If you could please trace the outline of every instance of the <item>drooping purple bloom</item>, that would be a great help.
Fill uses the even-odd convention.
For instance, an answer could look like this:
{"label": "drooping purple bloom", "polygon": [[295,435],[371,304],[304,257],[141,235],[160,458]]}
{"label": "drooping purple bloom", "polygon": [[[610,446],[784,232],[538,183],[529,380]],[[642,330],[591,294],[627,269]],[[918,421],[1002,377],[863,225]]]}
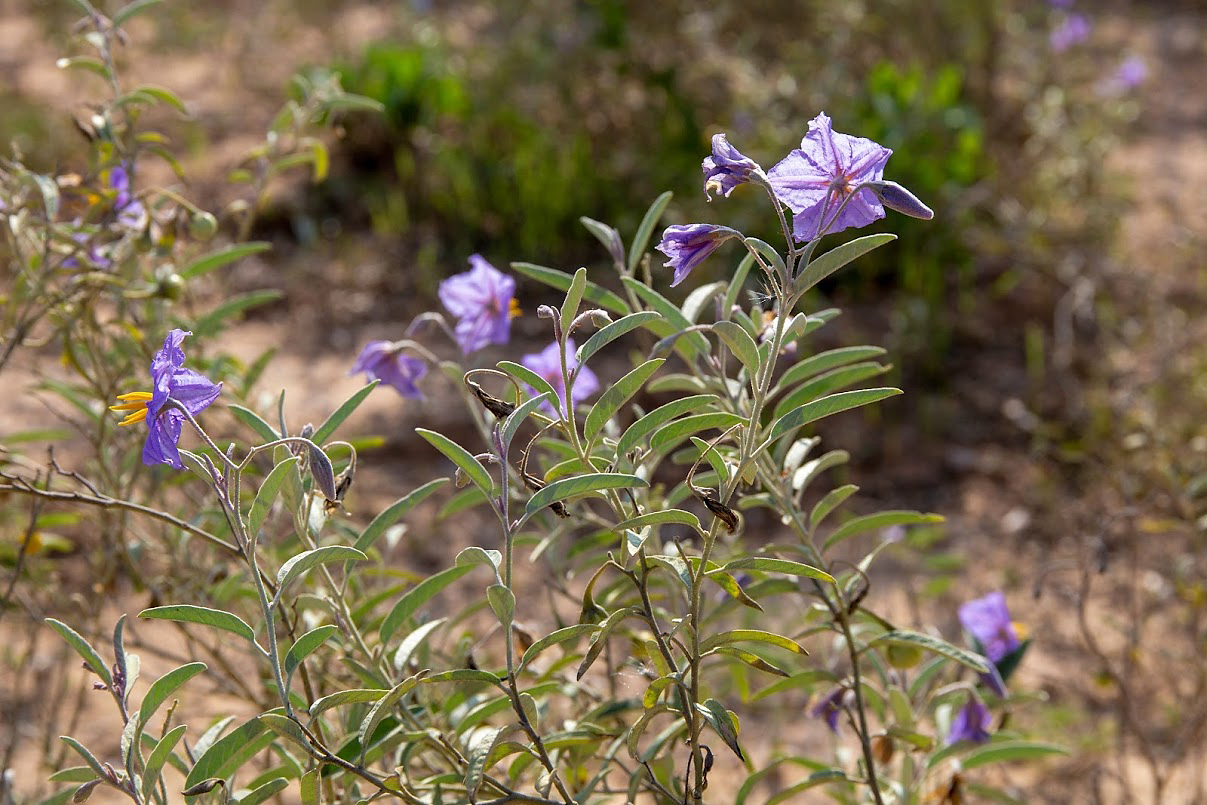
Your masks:
{"label": "drooping purple bloom", "polygon": [[154,356],[150,368],[153,392],[135,392],[119,395],[122,405],[111,406],[112,410],[130,412],[121,425],[128,425],[147,420],[148,432],[142,456],[145,465],[167,464],[177,469],[183,469],[178,445],[186,415],[178,408],[167,404],[170,399],[194,416],[214,402],[222,388],[194,370],[183,368],[185,356],[181,346],[184,339],[191,332],[174,329],[166,336],[162,348]]}
{"label": "drooping purple bloom", "polygon": [[663,264],[674,269],[673,287],[680,283],[727,239],[741,236],[739,232],[727,227],[710,224],[689,224],[668,226],[656,248],[670,258]]}
{"label": "drooping purple bloom", "polygon": [[116,191],[114,201],[114,210],[117,214],[117,222],[124,227],[132,229],[141,229],[145,222],[146,210],[144,206],[130,191],[130,184],[129,173],[124,166],[118,165],[111,169],[109,174],[108,185],[110,189]]}
{"label": "drooping purple bloom", "polygon": [[1062,18],[1060,22],[1051,32],[1049,38],[1049,44],[1053,51],[1059,53],[1085,41],[1089,38],[1091,27],[1090,21],[1085,15],[1078,13],[1070,13]]}
{"label": "drooping purple bloom", "polygon": [[469,354],[492,343],[505,344],[509,338],[511,318],[519,313],[514,300],[515,280],[499,271],[479,255],[475,254],[468,258],[472,269],[442,281],[438,291],[439,298],[447,310],[458,319],[454,334],[464,354]]}
{"label": "drooping purple bloom", "polygon": [[811,121],[800,149],[794,150],[769,171],[770,183],[778,199],[794,212],[794,238],[802,242],[852,227],[863,227],[886,216],[884,209],[874,192],[864,189],[851,197],[860,183],[882,180],[885,165],[892,151],[870,140],[833,132],[831,120],[824,112]]}
{"label": "drooping purple bloom", "polygon": [[960,606],[958,613],[959,619],[965,630],[979,643],[988,659],[995,664],[1020,645],[1020,641],[1006,605],[1004,594],[999,591],[990,593],[983,597],[969,601]]}
{"label": "drooping purple bloom", "polygon": [[705,197],[711,202],[713,192],[719,192],[726,197],[739,185],[750,181],[751,174],[762,173],[762,169],[757,163],[740,153],[736,148],[729,144],[724,133],[718,133],[712,137],[712,155],[703,159],[702,166],[705,177]]}
{"label": "drooping purple bloom", "polygon": [[975,743],[983,743],[988,741],[990,737],[988,730],[991,724],[992,718],[990,713],[983,703],[974,695],[970,695],[966,704],[958,711],[953,719],[946,742],[949,745],[962,741],[969,741]]}
{"label": "drooping purple bloom", "polygon": [[416,357],[406,354],[391,341],[371,341],[363,348],[349,374],[365,373],[367,383],[378,379],[384,384],[392,387],[404,397],[419,399],[423,396],[416,384],[427,371],[427,364]]}
{"label": "drooping purple bloom", "polygon": [[[562,415],[566,415],[566,392],[558,345],[555,341],[539,353],[523,355],[521,364],[547,380],[558,394],[563,411]],[[573,376],[571,407],[597,391],[601,387],[597,376],[586,366],[579,367],[575,357],[576,347],[573,339],[567,339],[565,355],[568,373]],[[549,413],[554,413],[553,408],[546,403],[541,407]],[[576,367],[579,371],[574,375]]]}
{"label": "drooping purple bloom", "polygon": [[846,692],[846,688],[840,686],[833,689],[816,700],[809,710],[810,717],[824,719],[831,730],[837,734],[839,718],[844,711],[843,702]]}

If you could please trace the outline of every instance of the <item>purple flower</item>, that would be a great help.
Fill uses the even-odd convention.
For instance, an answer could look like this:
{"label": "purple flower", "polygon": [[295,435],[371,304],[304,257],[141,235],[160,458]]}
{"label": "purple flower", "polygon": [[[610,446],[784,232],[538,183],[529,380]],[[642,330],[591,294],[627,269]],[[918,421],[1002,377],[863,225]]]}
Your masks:
{"label": "purple flower", "polygon": [[948,745],[963,741],[969,741],[975,743],[983,743],[989,741],[990,735],[988,731],[992,718],[988,710],[980,700],[971,694],[966,704],[957,713],[952,722],[946,741]]}
{"label": "purple flower", "polygon": [[860,183],[882,180],[884,167],[892,151],[870,140],[832,132],[832,120],[822,112],[809,125],[809,129],[798,150],[794,150],[769,171],[770,183],[778,199],[794,212],[794,237],[802,242],[852,227],[863,227],[886,216],[884,210],[875,193],[865,190],[851,197]]}
{"label": "purple flower", "polygon": [[413,356],[405,354],[391,341],[371,341],[363,348],[349,374],[365,373],[367,382],[378,380],[392,387],[404,397],[421,399],[422,395],[416,384],[426,374],[427,366],[423,361]]}
{"label": "purple flower", "polygon": [[437,294],[447,310],[458,319],[455,329],[456,338],[463,352],[469,354],[492,343],[508,343],[511,318],[520,314],[514,298],[515,280],[499,271],[479,255],[475,254],[468,258],[472,269],[442,281]]}
{"label": "purple flower", "polygon": [[183,368],[185,356],[180,344],[190,332],[174,329],[165,338],[162,349],[155,354],[150,368],[153,388],[153,392],[135,392],[119,395],[122,405],[111,406],[111,410],[130,412],[120,424],[130,425],[144,420],[148,421],[148,434],[141,459],[145,465],[167,464],[177,469],[183,469],[178,446],[185,414],[176,407],[166,405],[169,399],[177,403],[194,416],[207,407],[217,398],[222,387],[195,371]]}
{"label": "purple flower", "polygon": [[1148,75],[1147,65],[1143,58],[1136,56],[1132,56],[1122,62],[1107,82],[1109,88],[1120,90],[1134,89],[1144,83]]}
{"label": "purple flower", "polygon": [[1091,24],[1085,15],[1077,13],[1070,13],[1064,17],[1056,27],[1050,32],[1049,43],[1052,50],[1059,53],[1087,40],[1090,34]]}
{"label": "purple flower", "polygon": [[840,686],[833,689],[815,701],[809,710],[810,717],[819,718],[824,718],[831,730],[836,733],[838,732],[838,721],[840,716],[844,711],[843,702],[846,692],[846,688]]}
{"label": "purple flower", "polygon": [[741,236],[739,232],[727,227],[709,224],[690,224],[688,225],[672,225],[665,230],[661,242],[655,247],[669,258],[663,265],[674,269],[673,287],[680,283],[727,239]]}
{"label": "purple flower", "polygon": [[702,168],[705,174],[705,188],[706,198],[711,201],[713,192],[719,192],[726,197],[739,185],[750,181],[752,173],[762,173],[762,168],[755,162],[742,154],[728,142],[725,134],[719,133],[712,137],[712,155],[703,159]]}
{"label": "purple flower", "polygon": [[[566,409],[566,393],[558,345],[555,341],[539,353],[524,355],[521,360],[521,364],[534,372],[550,383],[559,396],[564,416]],[[576,348],[573,339],[567,339],[565,357],[568,371],[573,377],[571,406],[599,390],[600,384],[596,375],[586,366],[579,367],[575,358]],[[546,403],[541,408],[552,414],[553,408]],[[574,375],[576,367],[579,373]]]}
{"label": "purple flower", "polygon": [[119,165],[110,170],[108,181],[109,189],[116,191],[114,201],[114,210],[117,214],[117,222],[124,227],[132,229],[140,229],[145,222],[146,210],[142,203],[130,193],[130,186],[129,173],[124,166]]}
{"label": "purple flower", "polygon": [[1003,593],[993,592],[981,598],[969,601],[960,606],[958,613],[959,619],[964,628],[980,645],[988,659],[995,664],[1020,645],[1019,637],[1011,620]]}

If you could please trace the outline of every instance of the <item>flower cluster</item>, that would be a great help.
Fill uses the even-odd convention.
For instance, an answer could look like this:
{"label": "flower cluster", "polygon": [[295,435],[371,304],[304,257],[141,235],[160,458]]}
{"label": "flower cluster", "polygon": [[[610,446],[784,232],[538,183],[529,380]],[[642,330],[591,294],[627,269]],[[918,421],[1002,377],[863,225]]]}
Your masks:
{"label": "flower cluster", "polygon": [[[712,154],[702,162],[706,196],[719,193],[727,198],[738,186],[749,183],[763,186],[778,203],[792,211],[792,238],[801,244],[853,227],[863,227],[885,217],[885,207],[921,219],[933,218],[933,212],[903,186],[883,180],[884,168],[892,151],[868,139],[834,132],[831,119],[823,112],[811,121],[801,145],[767,172],[731,145],[723,133],[712,137]],[[741,238],[741,234],[727,227],[708,224],[668,226],[657,248],[667,256],[666,266],[674,270],[673,286],[679,284],[727,239]]]}

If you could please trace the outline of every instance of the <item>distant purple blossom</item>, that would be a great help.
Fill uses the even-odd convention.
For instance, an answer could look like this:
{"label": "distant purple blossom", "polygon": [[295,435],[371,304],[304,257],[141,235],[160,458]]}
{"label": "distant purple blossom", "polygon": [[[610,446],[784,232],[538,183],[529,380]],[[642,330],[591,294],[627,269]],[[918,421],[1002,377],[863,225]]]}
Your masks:
{"label": "distant purple blossom", "polygon": [[131,193],[129,173],[125,166],[117,165],[110,170],[108,180],[108,187],[115,192],[113,209],[117,214],[117,222],[124,227],[131,229],[141,229],[145,222],[146,216],[146,210],[143,204]]}
{"label": "distant purple blossom", "polygon": [[992,722],[991,714],[982,702],[975,695],[970,695],[966,704],[958,711],[953,719],[946,741],[948,745],[963,741],[969,741],[975,743],[983,743],[988,741],[990,737],[988,730]]}
{"label": "distant purple blossom", "polygon": [[672,225],[665,230],[661,242],[655,247],[669,258],[663,265],[674,269],[673,287],[680,283],[727,239],[741,237],[740,233],[728,227],[710,224],[689,224],[687,225]]}
{"label": "distant purple blossom", "polygon": [[1148,77],[1148,65],[1142,57],[1132,55],[1119,65],[1114,72],[1106,81],[1107,88],[1116,91],[1135,89],[1144,83]]}
{"label": "distant purple blossom", "polygon": [[992,592],[981,598],[969,601],[960,606],[958,613],[959,619],[964,628],[981,646],[989,660],[996,664],[1020,645],[1020,641],[1010,617],[1003,592]]}
{"label": "distant purple blossom", "polygon": [[846,688],[840,686],[833,689],[817,699],[809,710],[809,715],[814,718],[823,718],[831,730],[836,733],[838,732],[838,724],[839,718],[844,711],[843,702],[846,692]]}
{"label": "distant purple blossom", "polygon": [[1078,13],[1070,13],[1062,18],[1058,25],[1050,32],[1049,43],[1053,51],[1059,53],[1085,41],[1089,38],[1091,27],[1090,21],[1085,15]]}
{"label": "distant purple blossom", "polygon": [[705,174],[705,189],[706,197],[711,200],[713,192],[719,192],[726,197],[739,185],[750,181],[751,176],[756,173],[761,174],[763,170],[756,162],[740,153],[736,148],[729,144],[725,134],[719,133],[712,137],[712,155],[703,160],[702,167]]}
{"label": "distant purple blossom", "polygon": [[[562,415],[566,415],[566,392],[558,344],[554,342],[538,353],[524,355],[521,360],[522,365],[539,375],[548,382],[558,394],[563,411]],[[575,358],[576,348],[573,339],[567,339],[565,355],[568,373],[573,377],[571,407],[600,389],[598,377],[586,366],[579,367]],[[546,403],[541,408],[552,414],[553,408]],[[578,373],[574,374],[577,367]]]}
{"label": "distant purple blossom", "polygon": [[515,280],[499,271],[478,254],[469,257],[470,271],[455,275],[441,282],[438,291],[439,298],[447,310],[458,319],[455,328],[455,335],[463,353],[468,354],[492,343],[503,344],[509,340],[511,318],[516,314],[514,300]]}
{"label": "distant purple blossom", "polygon": [[864,189],[849,199],[860,183],[882,180],[885,165],[892,151],[870,140],[833,132],[831,120],[824,112],[811,121],[800,149],[794,150],[769,171],[768,176],[776,197],[794,212],[793,230],[796,241],[807,241],[851,227],[861,227],[885,217],[884,209],[874,192]]}
{"label": "distant purple blossom", "polygon": [[349,374],[365,373],[367,383],[379,379],[383,384],[393,387],[400,395],[410,398],[423,398],[417,384],[427,371],[427,366],[422,360],[404,353],[392,342],[381,340],[368,342],[363,348]]}

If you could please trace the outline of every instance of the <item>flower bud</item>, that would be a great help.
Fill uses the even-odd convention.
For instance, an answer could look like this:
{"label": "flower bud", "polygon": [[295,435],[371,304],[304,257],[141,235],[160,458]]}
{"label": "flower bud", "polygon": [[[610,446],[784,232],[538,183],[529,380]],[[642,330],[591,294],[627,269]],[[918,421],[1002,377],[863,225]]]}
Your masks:
{"label": "flower bud", "polygon": [[218,226],[217,219],[211,213],[204,211],[197,211],[190,217],[189,224],[189,229],[190,235],[200,241],[208,241],[216,233]]}
{"label": "flower bud", "polygon": [[868,181],[864,186],[872,191],[883,205],[888,208],[905,215],[923,220],[931,220],[934,216],[934,212],[903,186],[893,181]]}

